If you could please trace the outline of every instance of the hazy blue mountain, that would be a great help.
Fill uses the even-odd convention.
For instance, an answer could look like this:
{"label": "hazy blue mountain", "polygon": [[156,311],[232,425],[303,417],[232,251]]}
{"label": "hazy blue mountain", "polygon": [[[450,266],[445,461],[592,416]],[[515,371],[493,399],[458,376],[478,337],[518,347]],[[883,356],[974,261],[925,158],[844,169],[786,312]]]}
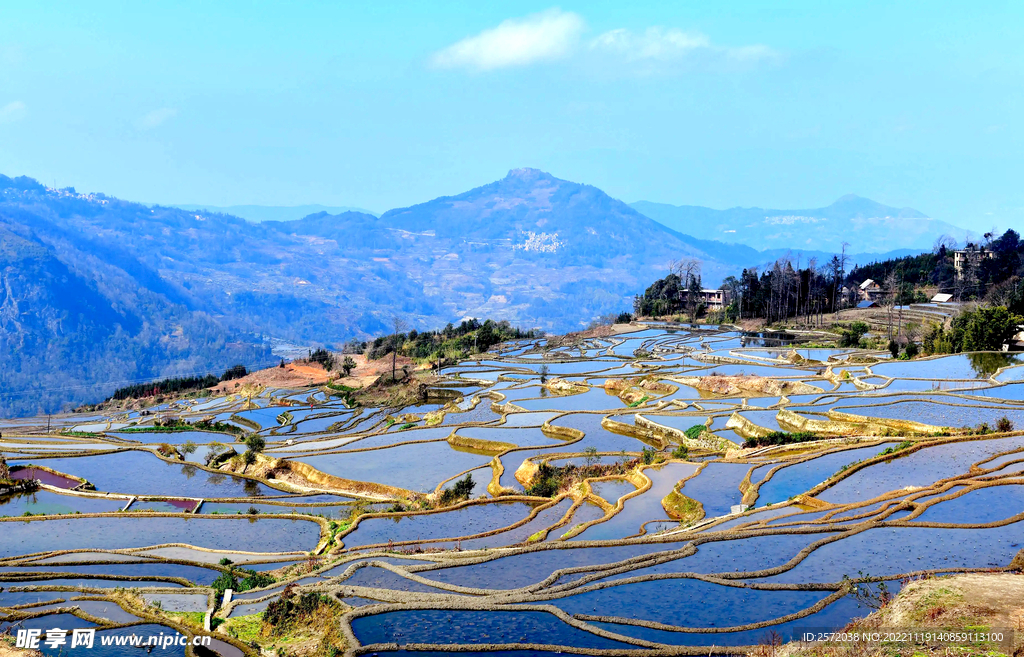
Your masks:
{"label": "hazy blue mountain", "polygon": [[[221,370],[236,362],[255,366],[269,361],[268,341],[339,347],[346,340],[383,334],[396,314],[417,328],[433,328],[467,317],[507,319],[521,326],[559,332],[580,328],[598,316],[630,309],[632,296],[666,273],[673,259],[702,259],[705,285],[712,286],[745,267],[764,267],[787,250],[762,250],[692,235],[668,227],[594,187],[559,179],[536,169],[514,169],[503,179],[463,193],[375,215],[359,212],[317,212],[294,220],[253,222],[227,213],[144,205],[97,194],[45,188],[32,179],[0,177],[0,415],[54,407],[62,401],[85,401],[101,397],[117,384],[141,378]],[[814,255],[824,264],[831,252],[801,252],[802,264]]]}
{"label": "hazy blue mountain", "polygon": [[290,221],[300,219],[309,215],[319,213],[337,214],[347,212],[357,212],[367,214],[374,214],[368,210],[354,207],[340,206],[327,206],[315,204],[288,206],[241,205],[225,206],[217,206],[198,204],[178,204],[171,207],[192,211],[205,211],[209,213],[218,213],[231,215],[243,218],[251,222],[280,221]]}
{"label": "hazy blue mountain", "polygon": [[851,194],[842,197],[832,204],[823,208],[785,210],[754,208],[734,208],[719,210],[698,206],[679,206],[641,201],[630,204],[634,209],[677,231],[703,239],[734,242],[762,249],[811,249],[830,252],[838,251],[844,241],[850,244],[848,251],[860,253],[880,253],[896,249],[929,250],[940,236],[949,235],[962,243],[969,231],[928,216],[912,208],[894,208]]}
{"label": "hazy blue mountain", "polygon": [[503,179],[456,196],[438,198],[421,204],[389,211],[377,218],[360,213],[316,214],[296,222],[267,223],[263,226],[289,236],[331,240],[321,244],[326,255],[333,248],[372,263],[383,270],[406,274],[423,286],[419,298],[439,308],[438,321],[470,316],[508,318],[522,325],[560,331],[577,328],[602,314],[629,309],[633,293],[664,272],[672,258],[702,257],[709,280],[719,280],[733,268],[675,233],[594,187],[561,180],[535,169],[516,169]]}
{"label": "hazy blue mountain", "polygon": [[0,175],[0,416],[60,409],[63,405],[98,400],[122,383],[188,373],[217,371],[238,362],[257,364],[270,362],[269,349],[259,340],[221,324],[201,309],[206,299],[196,299],[171,276],[166,277],[120,239],[124,234],[110,218],[124,212],[116,200],[49,192],[40,187],[8,184],[12,181]]}

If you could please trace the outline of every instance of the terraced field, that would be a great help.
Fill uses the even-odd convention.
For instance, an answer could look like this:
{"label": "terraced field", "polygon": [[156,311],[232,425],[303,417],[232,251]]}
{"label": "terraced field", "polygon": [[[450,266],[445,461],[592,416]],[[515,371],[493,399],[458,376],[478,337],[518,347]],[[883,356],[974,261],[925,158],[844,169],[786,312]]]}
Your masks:
{"label": "terraced field", "polygon": [[[38,489],[0,495],[0,631],[10,627],[91,627],[113,634],[139,624],[197,634],[216,627],[213,651],[225,657],[258,653],[229,629],[262,611],[285,592],[318,591],[346,605],[340,629],[350,654],[425,655],[452,650],[473,654],[735,654],[779,635],[786,641],[806,628],[842,627],[913,577],[935,573],[1006,570],[1024,565],[1024,434],[1024,391],[1014,357],[983,353],[888,363],[887,354],[799,346],[821,338],[810,334],[751,336],[715,327],[685,328],[653,325],[563,348],[539,339],[510,345],[445,370],[423,405],[397,409],[351,408],[344,393],[328,388],[249,391],[247,395],[182,400],[122,415],[74,414],[47,419],[0,422],[0,448],[15,480],[38,481]],[[206,461],[207,452],[243,451],[242,435],[262,436],[265,451],[243,468],[237,457]],[[231,432],[169,431],[155,424],[167,419],[221,421],[238,428]],[[468,474],[476,484],[469,498],[452,493]]]}

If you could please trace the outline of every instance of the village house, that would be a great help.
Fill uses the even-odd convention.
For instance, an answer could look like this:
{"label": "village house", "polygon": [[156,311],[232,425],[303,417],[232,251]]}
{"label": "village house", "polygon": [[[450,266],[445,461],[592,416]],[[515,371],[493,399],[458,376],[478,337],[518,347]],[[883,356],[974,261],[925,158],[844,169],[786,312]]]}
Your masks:
{"label": "village house", "polygon": [[867,279],[858,286],[857,292],[861,301],[871,301],[876,302],[881,298],[884,292],[882,287],[875,281],[871,278]]}
{"label": "village house", "polygon": [[961,276],[965,268],[969,263],[972,268],[976,269],[980,264],[983,259],[990,259],[995,257],[995,253],[988,249],[968,245],[969,248],[953,251],[953,261],[955,273],[957,277]]}
{"label": "village house", "polygon": [[[701,289],[701,303],[709,310],[721,310],[727,306],[731,301],[729,291],[724,289]],[[678,291],[678,299],[680,302],[687,303],[689,294],[687,289],[683,289]]]}

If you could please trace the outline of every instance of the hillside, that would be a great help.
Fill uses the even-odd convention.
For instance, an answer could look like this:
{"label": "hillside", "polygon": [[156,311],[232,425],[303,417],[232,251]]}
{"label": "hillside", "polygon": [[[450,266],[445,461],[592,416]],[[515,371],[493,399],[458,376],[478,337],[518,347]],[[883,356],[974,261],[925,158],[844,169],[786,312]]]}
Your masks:
{"label": "hillside", "polygon": [[316,204],[289,206],[244,205],[218,206],[206,204],[177,204],[170,207],[194,212],[226,214],[242,218],[255,223],[267,221],[290,221],[297,220],[312,214],[323,213],[337,214],[351,211],[372,214],[367,210],[353,207],[337,206],[327,206]]}
{"label": "hillside", "polygon": [[296,220],[251,222],[228,214],[144,205],[97,194],[46,188],[32,179],[0,177],[0,244],[3,290],[0,366],[6,394],[0,404],[2,414],[50,409],[61,401],[92,401],[125,380],[221,371],[232,364],[258,365],[270,359],[268,344],[339,347],[345,340],[387,334],[395,314],[422,331],[469,317],[505,319],[520,327],[562,332],[579,329],[597,317],[631,308],[633,295],[666,272],[671,261],[692,256],[703,261],[704,284],[712,286],[746,266],[759,266],[777,256],[751,247],[698,238],[671,229],[591,186],[565,181],[534,169],[516,169],[500,180],[460,194],[386,212],[380,217],[360,212],[318,212]]}
{"label": "hillside", "polygon": [[890,207],[850,193],[824,208],[782,210],[755,208],[734,208],[719,210],[698,206],[680,206],[642,201],[632,203],[631,207],[674,230],[703,239],[731,241],[764,249],[812,249],[829,252],[839,251],[844,240],[850,244],[849,252],[879,253],[899,249],[930,250],[937,238],[947,234],[962,242],[968,230],[931,218],[915,209]]}
{"label": "hillside", "polygon": [[[8,204],[13,189],[0,189],[4,204],[0,214],[0,411],[0,417],[49,410],[100,398],[119,383],[163,375],[213,370],[238,362],[267,363],[270,351],[250,338],[224,328],[205,314],[194,309],[194,299],[113,244],[94,241],[58,225],[62,218],[59,207],[34,207],[34,211],[14,212]],[[15,196],[24,199],[23,190],[13,190]]]}

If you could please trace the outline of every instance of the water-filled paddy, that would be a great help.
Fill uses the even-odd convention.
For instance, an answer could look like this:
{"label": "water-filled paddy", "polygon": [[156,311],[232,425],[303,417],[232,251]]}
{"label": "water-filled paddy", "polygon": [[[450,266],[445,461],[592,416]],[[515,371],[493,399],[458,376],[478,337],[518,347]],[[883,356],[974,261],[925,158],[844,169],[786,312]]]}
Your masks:
{"label": "water-filled paddy", "polygon": [[875,446],[841,451],[783,468],[774,474],[770,480],[760,486],[757,505],[773,504],[784,501],[796,495],[806,492],[818,484],[824,481],[844,467],[864,459],[875,456],[885,449],[898,443],[886,443]]}
{"label": "water-filled paddy", "polygon": [[[207,472],[191,464],[165,462],[149,452],[132,450],[115,453],[71,458],[35,459],[30,462],[65,473],[86,479],[99,491],[131,494],[204,498],[250,497],[265,495],[277,495],[281,493],[261,483],[224,473]],[[11,464],[24,464],[20,460]]]}
{"label": "water-filled paddy", "polygon": [[985,459],[995,454],[1022,446],[1024,436],[998,439],[976,440],[939,445],[921,449],[909,455],[880,462],[860,469],[816,496],[823,500],[838,503],[846,503],[858,500],[868,500],[882,494],[909,486],[924,486],[943,479],[967,474],[972,464]]}
{"label": "water-filled paddy", "polygon": [[[176,577],[203,586],[214,581],[222,558],[265,572],[287,568],[300,587],[323,586],[355,605],[404,601],[407,594],[445,594],[429,582],[498,590],[536,586],[561,569],[582,568],[522,594],[525,601],[552,605],[573,614],[652,620],[695,628],[697,632],[669,632],[622,624],[594,623],[611,632],[672,645],[724,646],[760,643],[769,631],[786,638],[802,627],[839,627],[866,611],[848,596],[803,619],[748,631],[701,632],[779,618],[809,608],[830,592],[735,587],[683,577],[623,584],[628,577],[693,574],[742,576],[735,583],[828,584],[861,574],[894,578],[920,569],[1003,568],[1022,547],[1019,526],[978,529],[903,526],[899,523],[994,523],[1024,510],[1023,453],[1024,437],[955,441],[955,437],[907,436],[937,444],[857,471],[856,464],[902,442],[904,435],[827,454],[823,444],[762,452],[708,451],[709,442],[689,442],[691,462],[644,468],[653,485],[642,493],[621,477],[592,482],[591,491],[612,505],[629,495],[618,514],[580,497],[587,488],[575,480],[531,503],[494,498],[508,489],[523,493],[513,473],[526,460],[608,465],[641,455],[670,459],[673,448],[633,419],[635,414],[678,431],[708,422],[719,437],[742,443],[725,425],[734,412],[765,428],[776,430],[780,405],[822,421],[830,410],[958,428],[1007,419],[1024,428],[1024,384],[994,385],[989,376],[1013,382],[1024,376],[1017,354],[965,354],[925,360],[879,362],[880,353],[866,354],[871,366],[846,361],[852,350],[794,345],[832,340],[826,335],[757,334],[651,325],[639,331],[550,348],[545,340],[520,341],[443,370],[445,390],[426,403],[397,408],[351,408],[319,389],[265,389],[248,405],[242,400],[210,397],[159,404],[146,411],[56,417],[54,427],[78,425],[107,433],[110,444],[44,435],[39,419],[22,424],[2,445],[13,465],[36,463],[89,481],[117,498],[65,496],[46,491],[0,498],[0,515],[90,513],[107,515],[0,523],[0,578],[40,586],[55,582],[99,587],[155,585]],[[571,646],[582,651],[629,646],[567,626],[550,613],[510,610],[396,611],[356,619],[354,629],[362,642],[478,643],[535,642]],[[284,467],[276,486],[308,494],[292,496],[265,483],[199,469],[212,440],[245,450],[233,437],[206,432],[123,432],[162,416],[197,419],[207,413],[265,437],[268,457],[299,460],[338,479],[395,487],[397,494],[366,485],[367,500],[329,494],[335,480],[313,476],[311,487]],[[724,398],[684,386],[669,395],[651,394],[631,406],[603,388],[606,379],[629,378],[624,387],[709,374],[762,376],[817,385],[823,392],[788,396],[751,392]],[[152,450],[160,443],[201,445],[185,462],[168,463],[145,451],[55,459],[44,456],[67,448],[85,452],[124,444],[124,440]],[[440,483],[471,469],[475,483],[469,506],[443,509],[432,494]],[[282,581],[239,594],[232,618],[258,613],[284,591]],[[447,440],[454,431],[458,438],[523,446],[501,457],[500,487],[490,487],[494,452],[452,447]],[[146,594],[164,606],[205,612],[207,592],[177,584],[175,593]],[[675,489],[701,503],[706,520],[669,520],[661,501]],[[835,385],[821,377],[823,365],[786,363],[791,349],[807,360],[832,363],[882,390],[861,391],[848,380]],[[837,507],[805,509],[779,503],[813,489],[846,467],[851,474],[815,496]],[[740,517],[729,515],[744,497],[738,486],[752,467],[760,511]],[[0,604],[56,603],[70,594],[2,590]],[[377,559],[425,578],[423,584],[381,567],[364,566],[340,582],[353,559]],[[578,394],[558,395],[541,386],[558,376],[590,387]],[[134,618],[103,600],[88,602],[98,616],[131,623]],[[282,513],[323,517],[328,549],[309,557],[322,537],[318,523],[274,516]],[[542,433],[544,422],[584,432],[578,442]],[[911,504],[892,514],[900,500],[932,501],[949,496],[914,519]],[[1006,483],[951,497],[988,477]],[[47,474],[43,482],[70,489],[81,482]],[[444,409],[444,419],[428,428],[424,413]],[[958,485],[938,494],[935,482],[953,477]],[[703,362],[704,356],[746,359],[744,363]],[[168,511],[174,516],[150,518],[130,511]],[[504,395],[506,406],[492,404],[488,391]],[[98,551],[146,547],[132,555]],[[198,516],[182,512],[202,498]],[[421,511],[361,517],[401,508]],[[478,597],[460,594],[457,599],[472,607]],[[43,557],[21,562],[9,558],[32,553]],[[821,543],[798,564],[800,551]],[[896,502],[870,501],[888,492]],[[493,381],[484,389],[468,379]],[[85,550],[57,556],[55,549]],[[133,498],[128,514],[117,511]],[[632,566],[610,570],[630,558]]]}
{"label": "water-filled paddy", "polygon": [[102,499],[59,494],[45,490],[38,490],[33,492],[17,493],[0,496],[0,517],[5,516],[17,517],[27,514],[40,515],[50,515],[84,513],[97,513],[118,511],[126,502],[122,500]]}
{"label": "water-filled paddy", "polygon": [[667,514],[660,501],[672,491],[679,481],[693,474],[698,467],[690,464],[672,463],[656,468],[648,468],[644,472],[652,480],[651,488],[645,493],[626,500],[623,512],[614,516],[605,522],[594,525],[576,537],[576,540],[603,540],[633,536],[639,533],[641,525],[647,521],[666,518]]}
{"label": "water-filled paddy", "polygon": [[686,481],[681,490],[681,494],[696,500],[702,504],[704,508],[705,516],[709,518],[729,514],[732,506],[740,503],[742,496],[738,486],[751,466],[744,464],[730,464],[708,463],[697,476]]}
{"label": "water-filled paddy", "polygon": [[623,648],[629,646],[588,633],[564,624],[553,615],[541,612],[492,612],[423,610],[394,612],[376,617],[355,619],[353,629],[360,641],[366,644],[396,642],[400,644],[409,643],[505,643],[530,642],[530,637],[557,644],[572,645],[584,648]]}
{"label": "water-filled paddy", "polygon": [[508,526],[526,518],[532,510],[533,506],[523,503],[514,502],[471,505],[458,510],[425,515],[366,518],[361,520],[356,530],[346,536],[344,540],[347,547],[357,547],[372,544],[385,544],[389,542],[420,541],[442,538],[452,538],[482,533]]}
{"label": "water-filled paddy", "polygon": [[114,549],[139,547],[169,543],[185,543],[199,547],[266,552],[278,552],[310,550],[319,538],[319,526],[314,522],[264,518],[257,521],[246,519],[182,519],[170,517],[149,518],[126,515],[122,517],[58,519],[45,521],[8,521],[1,525],[5,539],[0,546],[0,558],[39,552],[54,548],[54,535],[60,535],[60,549],[80,549],[85,548]]}

